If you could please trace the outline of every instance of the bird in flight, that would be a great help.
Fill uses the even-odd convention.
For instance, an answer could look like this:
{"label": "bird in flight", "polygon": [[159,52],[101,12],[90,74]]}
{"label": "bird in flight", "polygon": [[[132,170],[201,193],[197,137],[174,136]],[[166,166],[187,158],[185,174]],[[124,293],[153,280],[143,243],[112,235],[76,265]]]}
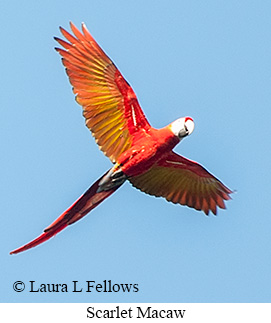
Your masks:
{"label": "bird in flight", "polygon": [[61,32],[66,39],[54,38],[63,48],[55,48],[62,57],[62,61],[64,65],[78,103],[82,107],[87,126],[92,133],[99,147],[113,164],[112,168],[103,175],[70,207],[58,218],[38,237],[24,246],[10,252],[10,254],[15,254],[36,246],[54,236],[69,225],[74,223],[86,215],[114,192],[127,180],[135,187],[143,192],[158,197],[164,197],[168,201],[188,206],[197,210],[202,210],[207,216],[210,210],[216,215],[218,207],[225,209],[224,200],[229,200],[232,191],[200,165],[179,155],[173,151],[174,147],[194,130],[194,123],[191,117],[183,117],[160,129],[153,128],[147,120],[140,106],[134,91],[111,60],[100,47],[82,23],[82,33],[71,23],[71,28],[73,35],[60,27]]}

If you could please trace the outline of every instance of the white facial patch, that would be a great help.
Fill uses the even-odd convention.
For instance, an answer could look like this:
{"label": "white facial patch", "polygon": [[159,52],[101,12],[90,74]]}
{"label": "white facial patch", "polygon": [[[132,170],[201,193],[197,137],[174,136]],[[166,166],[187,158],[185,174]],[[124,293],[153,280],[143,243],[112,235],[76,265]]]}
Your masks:
{"label": "white facial patch", "polygon": [[185,118],[180,118],[175,121],[171,123],[171,129],[174,134],[174,135],[178,137],[179,136],[179,132],[184,129]]}
{"label": "white facial patch", "polygon": [[182,117],[184,118],[180,118],[175,121],[171,123],[171,129],[175,136],[179,137],[180,139],[192,133],[194,129],[194,123],[192,119],[188,117]]}

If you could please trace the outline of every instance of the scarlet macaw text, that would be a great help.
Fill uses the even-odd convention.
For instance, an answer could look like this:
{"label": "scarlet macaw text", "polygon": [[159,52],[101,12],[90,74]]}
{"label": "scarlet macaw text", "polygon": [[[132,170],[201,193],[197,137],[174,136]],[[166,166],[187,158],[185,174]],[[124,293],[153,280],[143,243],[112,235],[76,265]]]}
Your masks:
{"label": "scarlet macaw text", "polygon": [[139,318],[183,318],[186,310],[176,309],[173,310],[169,309],[155,309],[150,306],[143,308],[141,306],[137,306],[134,310],[131,306],[127,309],[121,309],[120,306],[116,306],[116,308],[111,310],[102,310],[98,309],[96,311],[94,307],[87,307],[87,318],[134,318],[132,317]]}

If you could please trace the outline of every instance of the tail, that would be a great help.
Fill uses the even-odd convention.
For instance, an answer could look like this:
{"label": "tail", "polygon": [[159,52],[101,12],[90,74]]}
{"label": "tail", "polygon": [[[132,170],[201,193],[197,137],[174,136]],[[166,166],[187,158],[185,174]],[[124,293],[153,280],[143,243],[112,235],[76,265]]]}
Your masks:
{"label": "tail", "polygon": [[61,231],[69,225],[74,223],[79,220],[86,215],[114,192],[122,185],[125,180],[120,182],[116,183],[109,188],[105,190],[101,190],[99,184],[106,176],[107,178],[110,171],[106,173],[91,186],[77,201],[53,222],[50,226],[46,228],[42,234],[32,241],[21,247],[10,252],[10,254],[16,254],[34,247],[46,241]]}

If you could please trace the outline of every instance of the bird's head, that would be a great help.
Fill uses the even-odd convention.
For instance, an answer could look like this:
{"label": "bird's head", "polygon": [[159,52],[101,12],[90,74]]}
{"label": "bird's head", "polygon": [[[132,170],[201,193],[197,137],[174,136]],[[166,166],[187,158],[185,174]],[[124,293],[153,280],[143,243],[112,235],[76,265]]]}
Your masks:
{"label": "bird's head", "polygon": [[193,132],[194,128],[194,122],[192,118],[190,117],[184,117],[176,120],[170,124],[170,128],[174,135],[178,137],[180,140],[189,135]]}

